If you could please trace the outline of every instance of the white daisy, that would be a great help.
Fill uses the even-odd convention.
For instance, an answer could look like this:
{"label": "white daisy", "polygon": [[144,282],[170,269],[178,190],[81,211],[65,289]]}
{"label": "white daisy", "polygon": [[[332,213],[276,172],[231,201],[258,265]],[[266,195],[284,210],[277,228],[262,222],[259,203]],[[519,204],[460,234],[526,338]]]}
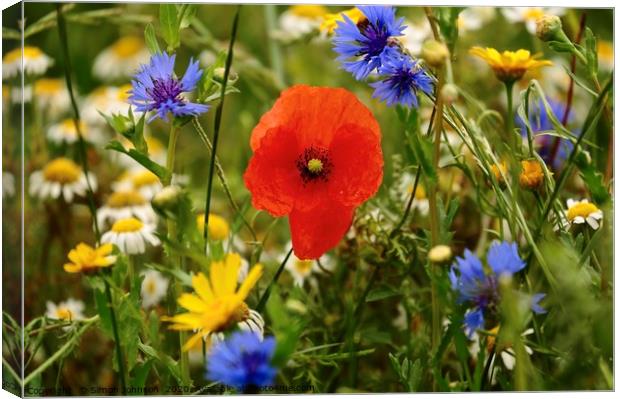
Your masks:
{"label": "white daisy", "polygon": [[115,191],[125,191],[136,190],[146,199],[150,201],[157,193],[163,189],[163,185],[159,179],[155,174],[143,167],[140,167],[123,173],[112,186]]}
{"label": "white daisy", "polygon": [[406,49],[414,56],[419,56],[424,42],[428,39],[432,37],[432,31],[427,21],[417,23],[413,23],[409,21],[405,21],[406,28],[403,32],[403,35],[398,37],[398,38]]}
{"label": "white daisy", "polygon": [[141,273],[144,277],[141,287],[142,307],[147,309],[158,304],[166,295],[169,284],[169,279],[165,278],[162,274],[155,270],[148,270]]}
{"label": "white daisy", "polygon": [[578,201],[571,199],[567,199],[567,208],[565,215],[564,225],[567,226],[574,224],[582,224],[587,223],[591,228],[595,230],[599,228],[600,222],[603,218],[603,212],[597,206],[585,199]]}
{"label": "white daisy", "polygon": [[127,101],[128,97],[128,92],[132,86],[128,84],[117,87],[115,86],[102,86],[96,89],[85,98],[81,114],[82,119],[87,123],[93,125],[104,125],[107,123],[105,119],[101,114],[109,115],[116,114],[126,114],[130,106]]}
{"label": "white daisy", "polygon": [[397,304],[397,316],[393,319],[392,324],[393,326],[399,330],[405,330],[408,328],[407,319],[406,309],[402,303]]}
{"label": "white daisy", "polygon": [[495,15],[495,8],[491,7],[468,7],[459,14],[457,22],[459,31],[459,33],[464,33],[480,29],[483,25],[491,20]]}
{"label": "white daisy", "polygon": [[97,213],[98,223],[102,225],[106,223],[113,223],[118,220],[134,217],[148,224],[156,224],[157,220],[157,216],[150,203],[140,192],[133,190],[114,191],[108,198],[105,205],[100,208]]}
{"label": "white daisy", "polygon": [[29,179],[30,186],[29,191],[29,195],[43,199],[56,199],[62,196],[66,202],[71,202],[75,196],[86,196],[89,181],[92,189],[96,191],[96,179],[92,173],[88,173],[88,181],[86,175],[78,165],[70,159],[61,157],[51,161],[41,170],[36,171],[32,173]]}
{"label": "white daisy", "polygon": [[32,99],[32,86],[28,85],[23,87],[23,91],[21,86],[11,86],[7,84],[2,84],[3,94],[3,104],[8,110],[8,106],[12,104],[16,104],[29,103]]}
{"label": "white daisy", "polygon": [[46,304],[47,310],[45,314],[47,318],[55,320],[70,321],[80,320],[84,319],[84,304],[82,301],[70,298],[65,301],[58,304],[48,301]]}
{"label": "white daisy", "polygon": [[[299,259],[293,252],[285,264],[285,268],[292,276],[296,285],[302,287],[308,278],[311,284],[315,284],[316,280],[311,276],[314,274],[319,274],[324,272],[323,269],[330,271],[335,267],[335,263],[328,254],[324,254],[317,260],[305,260]],[[290,242],[284,247],[290,247]]]}
{"label": "white daisy", "polygon": [[[397,184],[399,199],[405,204],[408,202],[413,190],[415,182],[415,176],[408,172],[404,172],[401,176],[398,185]],[[412,205],[412,209],[417,209],[421,215],[427,215],[429,210],[429,202],[426,196],[426,192],[420,179],[418,183]]]}
{"label": "white daisy", "polygon": [[2,62],[2,71],[3,79],[8,79],[18,76],[22,67],[22,56],[23,58],[23,70],[28,75],[42,75],[53,64],[53,60],[39,49],[38,47],[26,46],[23,49],[23,54],[21,48],[17,48],[6,53]]}
{"label": "white daisy", "polygon": [[101,243],[110,243],[116,245],[120,251],[129,255],[144,253],[146,249],[146,243],[156,246],[160,245],[160,240],[154,235],[155,225],[151,224],[147,224],[133,217],[118,220],[112,225],[111,230],[104,233],[101,238]]}
{"label": "white daisy", "polygon": [[562,16],[565,12],[565,8],[553,7],[509,7],[507,8],[502,8],[501,11],[503,15],[509,22],[516,23],[524,23],[529,33],[535,36],[536,32],[536,22],[539,17],[546,15]]}
{"label": "white daisy", "polygon": [[284,39],[293,40],[300,38],[314,31],[317,31],[323,20],[323,16],[328,13],[327,9],[321,5],[305,5],[300,4],[291,6],[279,16],[279,20],[280,30],[273,35]]}
{"label": "white daisy", "polygon": [[15,179],[12,173],[4,171],[2,173],[2,197],[4,198],[13,197],[15,194]]}
{"label": "white daisy", "polygon": [[[48,129],[47,136],[50,141],[56,144],[73,144],[79,140],[78,132],[74,120],[70,118],[67,118],[53,125]],[[103,143],[105,139],[101,131],[96,127],[87,126],[83,121],[79,121],[80,132],[84,140],[95,144],[99,144]]]}
{"label": "white daisy", "polygon": [[95,58],[93,66],[93,74],[100,79],[104,81],[113,81],[132,76],[141,64],[147,62],[150,56],[148,51],[142,39],[136,36],[126,36],[120,38],[110,46],[106,48]]}
{"label": "white daisy", "polygon": [[50,118],[55,118],[69,110],[71,104],[70,101],[70,97],[64,80],[57,78],[42,78],[35,81],[33,85],[34,89],[33,88],[37,108],[46,114],[46,116]]}

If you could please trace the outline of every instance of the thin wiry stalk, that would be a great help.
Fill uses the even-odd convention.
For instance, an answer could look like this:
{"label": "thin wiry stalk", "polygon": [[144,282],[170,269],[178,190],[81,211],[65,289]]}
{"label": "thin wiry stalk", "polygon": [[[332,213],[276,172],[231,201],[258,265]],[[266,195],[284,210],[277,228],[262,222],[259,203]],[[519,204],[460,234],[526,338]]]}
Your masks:
{"label": "thin wiry stalk", "polygon": [[80,158],[85,175],[87,184],[87,196],[89,208],[92,216],[94,229],[97,243],[101,237],[97,219],[97,213],[94,196],[94,192],[90,180],[87,154],[86,150],[86,146],[80,126],[80,115],[79,108],[73,90],[71,75],[71,65],[68,47],[68,39],[65,20],[62,11],[61,5],[57,3],[57,18],[58,28],[64,61],[64,68],[66,84],[74,114],[74,122],[78,137],[78,146],[80,153]]}
{"label": "thin wiry stalk", "polygon": [[241,5],[238,5],[235,12],[229,44],[221,90],[220,101],[216,110],[214,126],[214,130],[213,147],[210,159],[209,173],[206,190],[206,196],[204,218],[204,224],[203,235],[205,243],[204,250],[206,255],[208,248],[208,223],[210,210],[213,178],[215,167],[215,162],[220,131],[226,89],[233,57],[233,49],[236,38]]}

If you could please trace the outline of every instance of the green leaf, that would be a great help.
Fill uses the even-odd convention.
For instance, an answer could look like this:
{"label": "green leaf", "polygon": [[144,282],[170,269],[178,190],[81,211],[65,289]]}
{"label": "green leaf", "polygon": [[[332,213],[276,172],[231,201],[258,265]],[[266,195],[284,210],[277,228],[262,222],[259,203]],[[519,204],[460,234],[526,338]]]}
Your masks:
{"label": "green leaf", "polygon": [[433,166],[432,159],[433,144],[429,138],[416,134],[409,134],[410,144],[415,156],[425,175],[431,184],[437,184],[437,172]]}
{"label": "green leaf", "polygon": [[145,42],[150,53],[153,54],[162,53],[158,43],[154,27],[151,23],[148,23],[145,28],[144,34],[145,36]]}
{"label": "green leaf", "polygon": [[[133,371],[133,375],[131,379],[131,384],[129,386],[139,388],[144,388],[147,379],[150,371],[153,365],[153,361],[149,360],[136,366]],[[133,395],[143,395],[138,388]]]}
{"label": "green leaf", "polygon": [[112,326],[110,309],[108,305],[107,297],[103,291],[98,289],[94,290],[95,301],[95,305],[100,318],[102,330],[104,331],[109,338],[113,337],[113,333]]}
{"label": "green leaf", "polygon": [[596,39],[593,33],[590,28],[586,27],[585,34],[585,54],[587,62],[587,68],[590,76],[596,76],[598,69],[598,57],[597,52]]}
{"label": "green leaf", "polygon": [[180,29],[184,29],[190,26],[191,23],[197,12],[197,8],[195,4],[181,4],[179,15],[180,15],[180,21],[179,25]]}
{"label": "green leaf", "polygon": [[175,4],[170,4],[162,3],[160,6],[159,16],[161,33],[168,46],[168,51],[172,51],[179,46],[179,32],[180,26],[177,15],[177,9]]}
{"label": "green leaf", "polygon": [[382,285],[372,289],[367,295],[366,302],[372,302],[400,295],[402,294],[399,291],[392,287],[387,285]]}
{"label": "green leaf", "polygon": [[108,149],[123,153],[129,156],[156,175],[162,181],[168,181],[170,177],[170,172],[163,167],[157,163],[153,161],[145,154],[135,149],[131,149],[127,150],[119,141],[113,140],[105,147]]}

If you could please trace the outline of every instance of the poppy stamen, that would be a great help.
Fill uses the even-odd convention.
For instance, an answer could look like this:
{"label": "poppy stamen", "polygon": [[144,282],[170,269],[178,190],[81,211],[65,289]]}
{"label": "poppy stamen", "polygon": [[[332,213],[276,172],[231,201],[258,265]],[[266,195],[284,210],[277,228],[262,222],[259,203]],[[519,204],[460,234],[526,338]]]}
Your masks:
{"label": "poppy stamen", "polygon": [[328,150],[323,148],[311,146],[313,147],[306,148],[296,161],[296,165],[300,173],[304,185],[311,181],[319,180],[327,181],[332,167],[333,165],[330,159]]}

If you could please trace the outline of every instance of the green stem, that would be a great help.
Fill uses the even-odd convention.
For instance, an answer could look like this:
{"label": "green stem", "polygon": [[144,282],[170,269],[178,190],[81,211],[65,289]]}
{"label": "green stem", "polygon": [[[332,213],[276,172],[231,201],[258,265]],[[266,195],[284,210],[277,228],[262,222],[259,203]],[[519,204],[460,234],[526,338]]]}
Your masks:
{"label": "green stem", "polygon": [[90,180],[86,146],[80,126],[80,117],[79,108],[74,95],[71,77],[71,66],[68,45],[68,36],[66,30],[66,26],[64,17],[62,13],[62,5],[57,3],[57,20],[60,39],[64,61],[64,70],[66,83],[72,106],[74,113],[74,122],[76,130],[78,134],[78,145],[82,165],[87,185],[87,194],[89,209],[91,213],[93,221],[93,226],[97,243],[99,242],[100,236],[100,232],[97,219],[97,213],[92,185]]}
{"label": "green stem", "polygon": [[[434,135],[433,167],[437,172],[440,156],[441,134],[443,127],[443,103],[442,96],[439,94],[445,82],[445,71],[443,67],[438,69],[437,73],[438,81],[436,88],[436,113],[433,127]],[[431,340],[433,352],[439,344],[441,331],[441,314],[439,304],[437,289],[437,284],[435,280],[435,272],[433,266],[430,266],[431,282],[431,301],[432,323],[432,333]],[[437,205],[438,182],[433,182],[430,185],[429,202],[429,206],[431,234],[431,247],[438,245],[440,240],[439,233],[439,217]]]}
{"label": "green stem", "polygon": [[126,392],[126,376],[125,372],[123,350],[122,352],[120,337],[118,330],[116,317],[114,305],[110,287],[108,281],[104,278],[105,289],[108,302],[108,305],[110,309],[110,316],[113,332],[114,340],[116,348],[117,354],[117,363],[122,392]]}
{"label": "green stem", "polygon": [[276,284],[282,271],[283,271],[286,264],[293,252],[293,248],[291,248],[280,265],[271,281],[261,297],[257,306],[255,310],[260,313],[264,308],[269,297],[271,292],[272,286]]}
{"label": "green stem", "polygon": [[512,143],[513,150],[517,151],[518,147],[518,143],[516,135],[514,133],[514,121],[513,98],[513,90],[514,82],[505,82],[505,86],[507,99],[507,112],[506,129],[508,136],[509,143]]}
{"label": "green stem", "polygon": [[24,378],[23,387],[27,386],[31,381],[37,377],[58,360],[64,357],[65,354],[68,353],[79,340],[83,334],[87,331],[89,327],[99,320],[99,316],[97,315],[83,321],[83,325],[77,333],[73,335],[67,342],[34,371]]}
{"label": "green stem", "polygon": [[209,172],[206,191],[203,237],[204,237],[204,251],[206,255],[208,251],[208,223],[210,210],[212,189],[213,178],[215,167],[215,163],[223,109],[225,98],[225,93],[233,57],[233,48],[236,38],[238,24],[240,13],[241,5],[238,5],[234,17],[225,66],[223,81],[221,88],[220,101],[216,110],[214,128],[213,146],[210,161]]}

